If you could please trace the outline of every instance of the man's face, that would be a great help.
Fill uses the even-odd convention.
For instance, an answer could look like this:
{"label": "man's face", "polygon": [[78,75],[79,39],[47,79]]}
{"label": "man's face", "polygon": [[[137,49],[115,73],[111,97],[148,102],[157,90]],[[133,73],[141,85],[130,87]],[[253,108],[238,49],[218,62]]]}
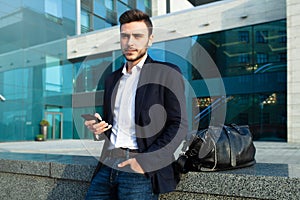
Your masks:
{"label": "man's face", "polygon": [[153,36],[151,35],[149,36],[148,30],[146,24],[142,21],[136,21],[138,22],[134,22],[123,24],[121,27],[121,32],[120,37],[122,52],[125,57],[127,61],[132,62],[136,65],[146,53],[148,46],[152,44],[152,40]]}

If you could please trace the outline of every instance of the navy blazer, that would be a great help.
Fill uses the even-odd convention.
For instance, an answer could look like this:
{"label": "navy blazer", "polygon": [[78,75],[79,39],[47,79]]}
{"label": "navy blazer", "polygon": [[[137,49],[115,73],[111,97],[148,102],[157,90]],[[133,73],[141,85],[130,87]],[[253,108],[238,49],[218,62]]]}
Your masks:
{"label": "navy blazer", "polygon": [[[166,193],[174,190],[179,181],[179,174],[174,167],[174,153],[187,134],[186,104],[185,100],[184,87],[185,89],[183,78],[178,67],[169,63],[154,61],[148,56],[142,68],[137,88],[135,100],[135,118],[137,142],[140,153],[135,157],[145,172],[145,175],[151,179],[154,193]],[[119,81],[122,75],[122,67],[106,78],[103,103],[103,118],[108,124],[113,124],[113,112],[115,99]],[[107,130],[101,137],[107,139],[104,145],[100,161],[95,173],[100,169],[105,152],[109,145],[109,141],[111,130]]]}

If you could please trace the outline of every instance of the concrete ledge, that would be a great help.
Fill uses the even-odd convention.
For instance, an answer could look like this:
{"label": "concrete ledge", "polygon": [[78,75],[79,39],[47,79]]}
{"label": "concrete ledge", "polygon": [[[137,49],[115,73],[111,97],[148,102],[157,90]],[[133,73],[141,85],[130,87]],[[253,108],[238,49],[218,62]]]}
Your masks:
{"label": "concrete ledge", "polygon": [[88,156],[48,155],[50,154],[33,154],[11,153],[6,152],[4,153],[0,153],[0,199],[7,200],[12,200],[16,199],[29,200],[36,199],[41,200],[45,199],[49,200],[66,199],[79,200],[84,199],[85,194],[89,186],[89,181],[90,181],[97,162],[96,158]]}
{"label": "concrete ledge", "polygon": [[[84,199],[92,175],[97,163],[97,159],[90,156],[76,156],[62,155],[5,153],[0,153],[0,199],[26,199]],[[182,180],[179,185],[176,191],[168,194],[161,195],[159,199],[208,199],[293,199],[297,200],[300,199],[300,178],[299,173],[300,169],[300,165],[275,164],[259,163],[251,167],[229,171],[215,172],[190,172],[182,176]]]}
{"label": "concrete ledge", "polygon": [[0,172],[12,173],[15,174],[23,174],[37,176],[47,177],[52,178],[72,180],[79,181],[90,181],[94,170],[97,163],[97,159],[93,157],[87,156],[78,156],[60,155],[38,154],[10,153],[6,152],[4,153],[0,153]]}
{"label": "concrete ledge", "polygon": [[291,177],[289,171],[292,170],[300,171],[300,165],[271,164],[259,163],[251,167],[235,170],[219,172],[204,172],[200,173],[196,172],[190,172],[184,176],[180,184],[179,185],[175,194],[170,194],[168,197],[172,196],[172,199],[190,199],[191,195],[197,197],[192,199],[199,199],[205,195],[205,199],[260,199],[293,199],[297,200],[300,199],[300,177]]}

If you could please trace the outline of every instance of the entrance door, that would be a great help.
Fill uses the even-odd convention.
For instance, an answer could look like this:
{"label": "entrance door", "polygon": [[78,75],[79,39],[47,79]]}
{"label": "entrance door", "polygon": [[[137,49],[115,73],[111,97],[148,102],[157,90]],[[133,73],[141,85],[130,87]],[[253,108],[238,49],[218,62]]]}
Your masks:
{"label": "entrance door", "polygon": [[63,113],[59,112],[45,112],[46,119],[49,121],[48,134],[47,139],[63,139]]}

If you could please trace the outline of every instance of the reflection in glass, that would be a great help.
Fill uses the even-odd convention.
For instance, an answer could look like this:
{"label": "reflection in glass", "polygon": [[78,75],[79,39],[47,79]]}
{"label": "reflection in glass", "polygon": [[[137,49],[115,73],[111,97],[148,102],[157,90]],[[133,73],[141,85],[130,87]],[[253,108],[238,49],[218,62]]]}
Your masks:
{"label": "reflection in glass", "polygon": [[[287,53],[286,42],[286,20],[281,20],[273,22],[239,28],[213,33],[203,35],[193,36],[196,42],[204,47],[216,64],[222,77],[226,91],[227,99],[221,102],[221,98],[215,98],[208,93],[205,81],[213,81],[217,76],[213,73],[209,73],[205,78],[197,71],[195,67],[191,66],[191,75],[185,74],[188,78],[197,96],[192,105],[200,110],[192,115],[199,121],[198,129],[207,128],[211,119],[210,113],[214,105],[220,102],[226,103],[227,107],[226,119],[225,123],[229,123],[246,124],[250,126],[255,140],[286,141],[287,135],[287,123],[286,119],[287,113],[286,105],[287,77],[286,71],[287,67],[286,58]],[[191,46],[191,55],[194,63],[209,72],[211,66],[206,66],[201,58],[202,52]],[[176,42],[164,42],[165,46],[172,49],[179,48],[180,40],[176,40]],[[176,55],[169,55],[165,57],[165,61],[173,62],[177,60]]]}

